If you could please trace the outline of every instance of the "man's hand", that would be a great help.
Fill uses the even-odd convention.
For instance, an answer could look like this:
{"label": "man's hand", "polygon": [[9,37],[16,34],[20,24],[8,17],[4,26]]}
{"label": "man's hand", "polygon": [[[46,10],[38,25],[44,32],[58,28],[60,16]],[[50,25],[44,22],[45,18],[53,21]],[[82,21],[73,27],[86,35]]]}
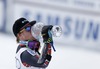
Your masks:
{"label": "man's hand", "polygon": [[40,42],[35,40],[33,41],[28,41],[28,48],[33,49],[31,50],[39,49],[40,45]]}
{"label": "man's hand", "polygon": [[50,32],[53,26],[51,25],[46,25],[48,26],[44,26],[42,29],[42,33],[41,31],[42,35],[44,44],[45,43],[49,43],[53,42],[52,37],[52,36],[51,32]]}

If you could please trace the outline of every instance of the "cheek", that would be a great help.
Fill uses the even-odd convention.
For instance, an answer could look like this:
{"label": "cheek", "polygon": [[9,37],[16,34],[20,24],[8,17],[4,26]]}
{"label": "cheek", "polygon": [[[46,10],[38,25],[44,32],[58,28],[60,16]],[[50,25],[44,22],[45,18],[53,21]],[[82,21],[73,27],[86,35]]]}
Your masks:
{"label": "cheek", "polygon": [[24,34],[21,34],[20,39],[25,39],[25,38]]}
{"label": "cheek", "polygon": [[29,32],[28,32],[24,35],[27,37],[25,38],[30,37],[33,35]]}

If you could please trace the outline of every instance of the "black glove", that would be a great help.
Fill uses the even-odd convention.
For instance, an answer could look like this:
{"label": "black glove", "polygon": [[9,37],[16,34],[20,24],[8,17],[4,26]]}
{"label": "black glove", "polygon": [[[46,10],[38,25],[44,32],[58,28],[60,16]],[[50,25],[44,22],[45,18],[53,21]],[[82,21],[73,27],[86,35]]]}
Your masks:
{"label": "black glove", "polygon": [[46,57],[47,60],[50,61],[51,61],[52,56],[47,54]]}
{"label": "black glove", "polygon": [[50,31],[51,30],[53,26],[51,25],[47,25],[42,28],[42,33],[43,41],[44,43],[48,43],[53,42],[52,37],[52,35]]}

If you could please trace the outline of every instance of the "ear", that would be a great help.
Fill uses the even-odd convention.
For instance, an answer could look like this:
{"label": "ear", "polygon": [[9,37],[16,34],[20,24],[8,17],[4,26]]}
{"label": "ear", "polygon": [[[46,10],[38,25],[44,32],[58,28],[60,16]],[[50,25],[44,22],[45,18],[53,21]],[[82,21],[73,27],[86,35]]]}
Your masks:
{"label": "ear", "polygon": [[19,32],[17,35],[17,36],[20,40],[21,35]]}

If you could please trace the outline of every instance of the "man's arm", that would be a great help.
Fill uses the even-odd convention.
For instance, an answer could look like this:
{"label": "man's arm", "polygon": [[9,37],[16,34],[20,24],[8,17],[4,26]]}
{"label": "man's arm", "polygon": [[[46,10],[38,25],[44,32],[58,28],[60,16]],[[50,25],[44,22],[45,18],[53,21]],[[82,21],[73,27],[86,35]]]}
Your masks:
{"label": "man's arm", "polygon": [[51,59],[51,47],[49,43],[47,44],[45,44],[46,49],[42,49],[44,50],[43,53],[42,60],[41,58],[42,62],[40,63],[38,63],[38,61],[40,57],[34,53],[35,55],[32,54],[27,51],[27,50],[22,53],[21,56],[21,60],[24,65],[25,63],[29,65],[30,66],[39,67],[43,68],[47,67]]}

